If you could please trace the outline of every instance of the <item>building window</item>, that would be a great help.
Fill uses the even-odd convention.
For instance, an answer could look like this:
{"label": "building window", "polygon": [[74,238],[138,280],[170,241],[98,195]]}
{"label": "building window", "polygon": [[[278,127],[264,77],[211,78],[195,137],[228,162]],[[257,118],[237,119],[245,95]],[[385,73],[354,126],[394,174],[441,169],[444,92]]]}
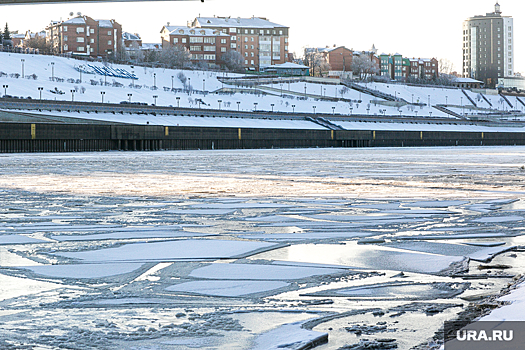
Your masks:
{"label": "building window", "polygon": [[190,46],[190,51],[201,51],[201,46]]}
{"label": "building window", "polygon": [[254,49],[254,45],[251,45],[251,49],[253,50]]}
{"label": "building window", "polygon": [[64,45],[64,51],[67,51],[68,49],[68,45],[66,45],[68,44]]}
{"label": "building window", "polygon": [[203,37],[190,37],[190,43],[203,43]]}
{"label": "building window", "polygon": [[208,52],[215,51],[215,46],[204,46],[204,50],[202,50]]}
{"label": "building window", "polygon": [[112,45],[112,41],[110,40],[108,40],[108,45]]}
{"label": "building window", "polygon": [[221,52],[226,52],[226,47],[221,47]]}
{"label": "building window", "polygon": [[93,33],[95,32],[93,28],[91,28],[90,31],[91,34],[95,34]]}
{"label": "building window", "polygon": [[185,38],[180,39],[182,40],[182,43],[186,43],[187,41],[187,39]]}
{"label": "building window", "polygon": [[[232,36],[231,39],[232,41],[236,41],[236,39],[237,41],[236,36]],[[225,40],[224,38],[223,40]]]}
{"label": "building window", "polygon": [[248,52],[245,52],[245,57],[248,57]]}
{"label": "building window", "polygon": [[251,60],[251,65],[254,65],[254,60]]}
{"label": "building window", "polygon": [[213,37],[207,37],[205,38],[204,39],[204,43],[213,44],[215,44],[215,38]]}
{"label": "building window", "polygon": [[226,44],[227,43],[226,39],[221,39],[221,44]]}
{"label": "building window", "polygon": [[76,41],[80,43],[80,42],[84,42],[84,37],[78,37],[77,36]]}
{"label": "building window", "polygon": [[231,45],[230,45],[232,49],[236,49],[236,43],[231,43]]}
{"label": "building window", "polygon": [[94,39],[92,37],[90,40],[90,43],[94,43]]}
{"label": "building window", "polygon": [[245,64],[248,65],[248,60],[245,60]]}
{"label": "building window", "polygon": [[109,33],[107,35],[111,36],[112,35],[112,31],[110,30],[106,33]]}
{"label": "building window", "polygon": [[68,29],[68,27],[66,26],[61,27],[63,28],[63,31],[67,31]]}
{"label": "building window", "polygon": [[82,27],[77,27],[76,30],[77,33],[84,33],[84,28]]}
{"label": "building window", "polygon": [[84,51],[84,47],[77,47],[77,51],[82,52]]}
{"label": "building window", "polygon": [[65,38],[62,40],[67,41],[68,41],[68,36],[64,36],[63,38]]}
{"label": "building window", "polygon": [[173,44],[177,44],[179,40],[178,38],[173,38]]}

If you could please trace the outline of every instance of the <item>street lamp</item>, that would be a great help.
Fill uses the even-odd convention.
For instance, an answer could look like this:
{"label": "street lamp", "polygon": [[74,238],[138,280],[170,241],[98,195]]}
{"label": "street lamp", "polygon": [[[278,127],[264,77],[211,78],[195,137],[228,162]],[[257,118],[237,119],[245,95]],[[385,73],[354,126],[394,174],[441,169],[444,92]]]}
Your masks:
{"label": "street lamp", "polygon": [[205,90],[205,79],[203,79],[203,94]]}
{"label": "street lamp", "polygon": [[39,99],[42,100],[42,92],[44,88],[42,87],[38,87],[39,95],[40,95]]}
{"label": "street lamp", "polygon": [[157,100],[158,96],[157,95],[153,95],[154,103],[155,107],[157,104]]}
{"label": "street lamp", "polygon": [[295,111],[295,107],[297,106],[293,104],[292,106],[293,112],[294,114]]}
{"label": "street lamp", "polygon": [[81,84],[82,82],[82,66],[79,66],[79,80]]}
{"label": "street lamp", "polygon": [[238,111],[240,111],[240,103],[242,102],[238,101],[236,102],[238,107]]}
{"label": "street lamp", "polygon": [[129,93],[127,94],[129,103],[131,103],[131,101],[132,93]]}
{"label": "street lamp", "polygon": [[274,105],[276,105],[272,103],[271,105],[272,109],[272,114],[274,111]]}
{"label": "street lamp", "polygon": [[431,104],[431,95],[428,95],[428,105],[430,108]]}
{"label": "street lamp", "polygon": [[412,96],[412,105],[414,102],[414,94],[410,95]]}
{"label": "street lamp", "polygon": [[172,74],[171,79],[171,88],[173,92],[174,86],[174,82],[173,81],[174,77]]}
{"label": "street lamp", "polygon": [[132,69],[132,88],[136,87],[135,86],[135,84],[134,83],[136,78],[135,77],[134,71],[134,67],[133,65],[129,67]]}
{"label": "street lamp", "polygon": [[104,98],[105,92],[103,91],[99,92],[101,93],[101,103],[104,103]]}
{"label": "street lamp", "polygon": [[72,97],[72,103],[74,100],[74,94],[75,90],[73,89],[70,90]]}
{"label": "street lamp", "polygon": [[7,91],[6,93],[8,86],[9,85],[3,85],[4,91],[4,98],[6,94],[7,96]]}
{"label": "street lamp", "polygon": [[315,115],[316,113],[316,106],[313,106],[313,109]]}
{"label": "street lamp", "polygon": [[177,102],[177,106],[179,109],[180,105],[180,97],[176,97]]}
{"label": "street lamp", "polygon": [[256,112],[257,111],[257,107],[258,103],[256,102],[254,102],[254,111]]}
{"label": "street lamp", "polygon": [[304,96],[306,100],[307,97],[307,85],[306,82],[304,88],[305,91]]}
{"label": "street lamp", "polygon": [[154,79],[154,90],[158,89],[157,88],[156,83],[156,73],[153,73]]}
{"label": "street lamp", "polygon": [[448,96],[445,96],[446,100],[446,105],[448,108]]}
{"label": "street lamp", "polygon": [[188,91],[190,95],[191,93],[191,78],[188,78]]}
{"label": "street lamp", "polygon": [[51,62],[52,72],[52,81],[56,80],[55,79],[54,74],[54,67],[55,63],[53,62]]}
{"label": "street lamp", "polygon": [[21,59],[22,71],[22,77],[23,79],[25,75],[24,72],[24,67],[25,59]]}
{"label": "street lamp", "polygon": [[353,107],[349,107],[350,109],[350,115],[354,114],[353,113]]}
{"label": "street lamp", "polygon": [[431,118],[432,116],[432,111],[429,112],[430,116]]}
{"label": "street lamp", "polygon": [[221,111],[221,106],[222,100],[218,100],[219,111],[220,109]]}
{"label": "street lamp", "polygon": [[333,106],[332,107],[333,113],[335,116],[335,108],[337,107]]}

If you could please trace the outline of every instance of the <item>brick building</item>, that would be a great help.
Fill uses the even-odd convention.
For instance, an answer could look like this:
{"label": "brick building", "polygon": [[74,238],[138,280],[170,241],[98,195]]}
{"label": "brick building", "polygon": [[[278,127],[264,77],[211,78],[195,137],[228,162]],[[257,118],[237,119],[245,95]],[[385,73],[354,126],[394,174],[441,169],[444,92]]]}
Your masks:
{"label": "brick building", "polygon": [[230,36],[217,30],[200,28],[195,28],[176,26],[167,26],[162,27],[161,34],[162,48],[166,48],[174,46],[183,47],[191,53],[191,62],[195,64],[198,63],[204,63],[211,67],[222,66],[222,55],[226,53],[230,48]]}
{"label": "brick building", "polygon": [[383,54],[379,55],[380,63],[380,75],[393,80],[405,81],[410,78],[415,79],[431,80],[435,78],[439,77],[439,64],[436,58],[429,59],[413,58],[404,58],[401,54],[397,53],[393,55]]}
{"label": "brick building", "polygon": [[69,54],[78,56],[105,57],[120,52],[122,48],[122,27],[114,20],[95,20],[90,17],[80,15],[65,21],[53,21],[46,29],[46,39],[50,41],[54,54]]}
{"label": "brick building", "polygon": [[200,28],[218,31],[230,37],[229,49],[238,51],[243,56],[246,69],[253,70],[260,70],[261,68],[289,62],[292,57],[288,52],[289,27],[270,22],[266,18],[256,17],[249,18],[213,17],[199,17],[194,19],[190,26],[194,28]]}

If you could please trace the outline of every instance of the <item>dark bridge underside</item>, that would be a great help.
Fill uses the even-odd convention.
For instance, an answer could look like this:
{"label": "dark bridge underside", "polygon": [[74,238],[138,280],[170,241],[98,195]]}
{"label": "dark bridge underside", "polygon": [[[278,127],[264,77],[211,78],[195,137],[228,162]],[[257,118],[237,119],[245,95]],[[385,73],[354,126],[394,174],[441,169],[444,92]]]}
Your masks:
{"label": "dark bridge underside", "polygon": [[[138,1],[142,2],[161,1],[199,1],[199,0],[0,0],[0,5],[19,5],[32,4],[55,3],[81,3],[85,2],[89,3],[100,2],[132,2]],[[202,3],[205,0],[200,0]]]}

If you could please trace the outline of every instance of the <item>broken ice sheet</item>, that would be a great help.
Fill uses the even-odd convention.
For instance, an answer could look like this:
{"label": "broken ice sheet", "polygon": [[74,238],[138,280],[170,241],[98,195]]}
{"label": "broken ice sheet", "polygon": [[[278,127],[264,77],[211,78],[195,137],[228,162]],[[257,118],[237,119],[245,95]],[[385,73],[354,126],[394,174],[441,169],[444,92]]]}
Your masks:
{"label": "broken ice sheet", "polygon": [[46,243],[46,241],[41,240],[21,235],[0,235],[0,245],[24,244]]}
{"label": "broken ice sheet", "polygon": [[212,264],[192,271],[189,276],[196,278],[214,279],[237,280],[293,280],[306,278],[321,275],[339,274],[347,272],[348,270],[332,268],[324,268],[293,266],[265,265],[250,264]]}
{"label": "broken ice sheet", "polygon": [[282,288],[289,286],[289,283],[278,281],[245,281],[229,280],[227,281],[211,280],[205,281],[191,281],[167,287],[166,290],[174,292],[182,292],[203,295],[226,297],[238,297],[256,293],[260,293],[267,292]]}
{"label": "broken ice sheet", "polygon": [[144,239],[153,238],[174,238],[197,237],[211,236],[212,234],[199,233],[182,231],[148,231],[138,230],[135,232],[119,232],[98,234],[86,235],[59,235],[61,236],[53,235],[49,237],[60,242],[73,241],[87,241],[110,240]]}
{"label": "broken ice sheet", "polygon": [[354,299],[393,300],[428,300],[452,298],[464,292],[468,287],[469,283],[445,283],[441,282],[429,283],[419,283],[407,281],[405,282],[393,282],[349,287],[329,290],[325,290],[313,293],[304,294],[304,296],[323,297],[346,297]]}
{"label": "broken ice sheet", "polygon": [[6,300],[12,298],[16,298],[20,297],[24,295],[40,293],[40,292],[47,291],[63,287],[62,285],[53,283],[31,280],[31,279],[8,276],[0,274],[0,300]]}
{"label": "broken ice sheet", "polygon": [[61,265],[45,265],[26,267],[23,268],[29,270],[36,274],[50,277],[59,278],[82,279],[92,279],[101,278],[123,274],[130,273],[140,268],[144,265],[140,263],[108,263],[104,264],[83,264]]}
{"label": "broken ice sheet", "polygon": [[380,246],[375,246],[357,245],[357,242],[348,242],[344,245],[302,244],[294,245],[263,253],[250,257],[252,259],[276,260],[340,265],[358,268],[401,271],[435,274],[448,268],[454,263],[458,263],[464,260],[464,256],[446,256],[424,253],[416,253],[388,248]]}
{"label": "broken ice sheet", "polygon": [[290,349],[307,349],[310,344],[328,342],[328,334],[313,331],[302,328],[303,322],[295,322],[297,323],[286,324],[270,331],[262,334],[255,339],[253,350],[267,350]]}
{"label": "broken ice sheet", "polygon": [[249,255],[257,251],[271,249],[279,246],[278,245],[269,243],[261,242],[213,240],[204,240],[188,240],[168,241],[148,243],[127,244],[119,247],[89,251],[53,253],[56,255],[74,259],[97,262],[110,261],[171,261],[181,259],[212,259],[231,258]]}

